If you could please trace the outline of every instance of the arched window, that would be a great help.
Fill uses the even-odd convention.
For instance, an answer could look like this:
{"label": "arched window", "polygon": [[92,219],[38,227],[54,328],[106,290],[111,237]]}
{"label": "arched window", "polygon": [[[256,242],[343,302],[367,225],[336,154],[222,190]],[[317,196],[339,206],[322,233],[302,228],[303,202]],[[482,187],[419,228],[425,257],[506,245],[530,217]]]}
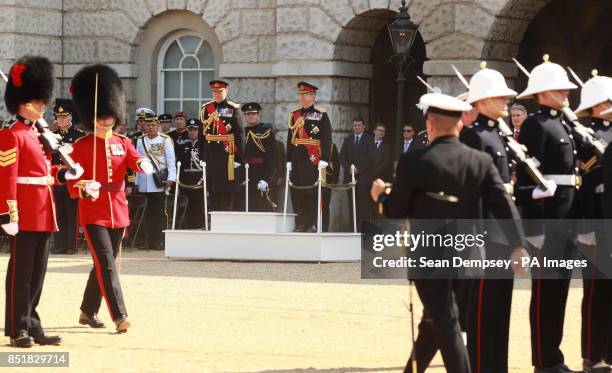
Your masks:
{"label": "arched window", "polygon": [[202,103],[212,98],[208,82],[214,79],[215,71],[215,64],[213,52],[209,43],[197,34],[184,32],[167,39],[161,48],[158,63],[158,113],[174,113],[178,111],[185,111],[189,118],[197,118]]}

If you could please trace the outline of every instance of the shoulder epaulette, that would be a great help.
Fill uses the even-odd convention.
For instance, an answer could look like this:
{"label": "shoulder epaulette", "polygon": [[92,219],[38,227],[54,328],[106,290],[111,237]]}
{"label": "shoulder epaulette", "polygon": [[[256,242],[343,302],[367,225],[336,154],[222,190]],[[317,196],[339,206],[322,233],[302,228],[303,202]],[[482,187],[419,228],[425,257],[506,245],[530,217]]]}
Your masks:
{"label": "shoulder epaulette", "polygon": [[264,128],[268,128],[272,129],[273,128],[272,124],[268,123],[261,123],[262,127]]}
{"label": "shoulder epaulette", "polygon": [[300,110],[301,108],[302,107],[298,107],[291,110],[292,113]]}
{"label": "shoulder epaulette", "polygon": [[318,112],[325,113],[326,111],[327,110],[319,106],[315,106],[315,110],[320,111]]}
{"label": "shoulder epaulette", "polygon": [[115,135],[121,138],[126,139],[131,141],[132,140],[128,137],[124,135],[115,133],[114,135]]}
{"label": "shoulder epaulette", "polygon": [[168,135],[164,133],[160,132],[158,133],[161,137],[170,138],[170,139],[172,138]]}
{"label": "shoulder epaulette", "polygon": [[209,105],[210,104],[216,102],[213,100],[211,100],[202,104],[202,107],[205,107]]}
{"label": "shoulder epaulette", "polygon": [[232,106],[235,109],[240,108],[240,105],[239,104],[232,101],[227,101],[228,105]]}
{"label": "shoulder epaulette", "polygon": [[132,140],[138,140],[146,136],[147,135],[143,134],[142,135],[132,138]]}

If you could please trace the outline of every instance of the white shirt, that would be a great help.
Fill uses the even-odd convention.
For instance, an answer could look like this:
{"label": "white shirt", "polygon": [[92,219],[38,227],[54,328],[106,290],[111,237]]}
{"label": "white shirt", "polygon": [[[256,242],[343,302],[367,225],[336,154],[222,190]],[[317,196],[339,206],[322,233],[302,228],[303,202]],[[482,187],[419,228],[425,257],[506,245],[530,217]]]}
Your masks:
{"label": "white shirt", "polygon": [[[143,157],[153,161],[159,170],[168,169],[168,181],[176,181],[176,170],[174,146],[170,136],[157,134],[159,135],[152,139],[149,136],[139,137],[136,143],[136,148]],[[148,175],[141,173],[137,173],[136,178],[136,185],[139,191],[144,193],[151,192],[161,192],[165,189],[156,186],[152,175]],[[151,157],[148,157],[143,144],[143,139],[147,149]]]}

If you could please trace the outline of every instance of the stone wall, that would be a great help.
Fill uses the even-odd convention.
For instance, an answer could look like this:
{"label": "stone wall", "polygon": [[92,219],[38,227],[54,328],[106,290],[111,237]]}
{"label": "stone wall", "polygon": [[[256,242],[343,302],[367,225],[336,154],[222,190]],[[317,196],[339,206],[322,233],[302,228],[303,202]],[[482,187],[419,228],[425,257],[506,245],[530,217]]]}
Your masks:
{"label": "stone wall", "polygon": [[[160,44],[173,32],[185,29],[199,32],[211,43],[216,57],[217,75],[231,81],[230,97],[237,102],[258,101],[263,104],[265,121],[274,123],[280,137],[284,138],[288,111],[296,105],[295,84],[303,79],[321,87],[317,104],[327,108],[334,127],[334,142],[340,147],[342,139],[350,130],[351,118],[357,115],[367,118],[370,110],[371,64],[372,45],[398,9],[400,1],[390,0],[64,0],[62,13],[62,0],[0,0],[0,67],[6,72],[14,59],[26,53],[43,54],[57,64],[58,87],[55,95],[66,98],[69,79],[85,64],[101,62],[110,64],[118,70],[126,85],[130,114],[136,106],[157,106],[156,57]],[[426,46],[428,60],[423,69],[430,82],[447,92],[455,94],[464,91],[449,67],[452,62],[468,76],[474,73],[483,58],[491,60],[489,66],[499,68],[511,79],[518,75],[508,58],[515,55],[528,23],[549,0],[407,0],[409,14],[417,24]]]}

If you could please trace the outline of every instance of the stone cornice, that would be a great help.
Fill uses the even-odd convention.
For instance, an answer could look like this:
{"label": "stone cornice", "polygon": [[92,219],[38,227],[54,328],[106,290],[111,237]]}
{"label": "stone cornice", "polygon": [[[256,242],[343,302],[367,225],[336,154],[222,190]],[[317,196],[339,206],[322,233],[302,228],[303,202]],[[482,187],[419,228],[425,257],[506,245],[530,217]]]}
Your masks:
{"label": "stone cornice", "polygon": [[290,62],[284,61],[275,63],[225,63],[220,65],[219,70],[219,76],[229,78],[271,78],[289,76],[330,76],[360,78],[368,79],[372,78],[372,66],[368,64],[335,61],[319,62]]}

